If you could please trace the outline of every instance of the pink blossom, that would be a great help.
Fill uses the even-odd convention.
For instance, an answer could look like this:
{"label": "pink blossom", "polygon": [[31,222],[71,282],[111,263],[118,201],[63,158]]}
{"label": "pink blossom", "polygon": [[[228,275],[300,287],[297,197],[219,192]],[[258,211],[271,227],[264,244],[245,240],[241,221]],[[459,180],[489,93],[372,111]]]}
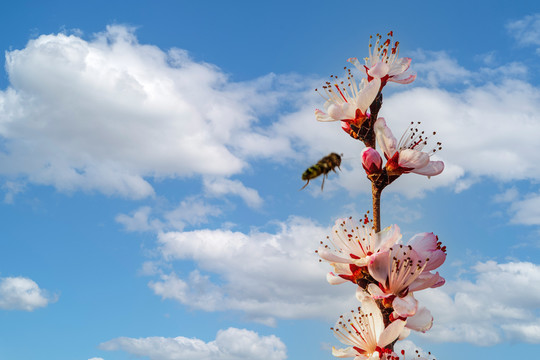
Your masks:
{"label": "pink blossom", "polygon": [[398,144],[396,139],[387,125],[385,119],[381,117],[377,119],[374,125],[374,129],[377,141],[381,147],[387,160],[385,167],[389,175],[398,175],[411,172],[428,176],[428,177],[440,174],[444,168],[444,163],[441,161],[431,161],[430,158],[435,152],[441,148],[440,143],[437,143],[435,147],[428,153],[422,151],[427,144],[427,137],[412,124],[403,135]]}
{"label": "pink blossom", "polygon": [[341,316],[334,328],[332,328],[335,336],[343,343],[350,346],[346,348],[340,349],[333,348],[332,353],[334,356],[342,358],[347,357],[354,357],[355,360],[378,359],[388,359],[395,355],[390,349],[384,348],[389,344],[398,338],[405,325],[405,321],[401,320],[396,320],[385,327],[383,317],[381,311],[374,300],[369,297],[362,299],[362,307],[347,316]]}
{"label": "pink blossom", "polygon": [[[365,65],[362,65],[357,58],[351,58],[347,60],[367,75],[369,81],[376,79],[381,79],[380,90],[384,87],[388,81],[404,84],[409,84],[415,80],[416,75],[407,72],[412,60],[409,58],[399,58],[399,43],[397,40],[391,48],[392,40],[389,38],[381,44],[382,36],[377,33],[375,45],[373,47],[370,40],[369,47],[369,57],[365,58]],[[393,33],[391,31],[387,36],[392,37]]]}
{"label": "pink blossom", "polygon": [[[379,253],[371,257],[368,266],[369,274],[380,283],[378,285],[369,283],[368,290],[373,298],[383,299],[392,306],[398,316],[407,317],[414,315],[417,311],[418,303],[414,297],[413,292],[432,287],[437,287],[443,285],[445,280],[436,273],[432,273],[427,269],[433,269],[441,265],[445,257],[439,255],[442,250],[437,250],[431,251],[428,246],[421,247],[420,254],[410,245],[396,245],[392,247],[387,251]],[[434,263],[438,266],[431,265],[428,267],[431,261],[429,257],[422,257],[428,253],[435,255]],[[422,243],[418,238],[414,238],[416,243]],[[422,237],[430,242],[430,237]]]}
{"label": "pink blossom", "polygon": [[376,80],[368,83],[364,78],[358,85],[351,74],[346,81],[341,81],[338,77],[332,76],[333,82],[328,82],[322,87],[322,91],[316,90],[326,101],[324,105],[326,113],[318,109],[315,110],[316,119],[323,122],[332,121],[342,121],[342,127],[346,132],[351,123],[358,127],[368,118],[367,110],[377,95],[380,84],[380,80]]}
{"label": "pink blossom", "polygon": [[352,218],[342,219],[338,219],[332,229],[332,236],[327,238],[328,244],[322,242],[317,252],[322,259],[329,262],[334,267],[334,272],[328,273],[327,278],[328,282],[332,284],[339,284],[348,281],[354,282],[363,277],[362,271],[367,271],[367,267],[370,257],[382,251],[385,251],[398,242],[401,238],[399,227],[395,225],[388,227],[377,233],[375,233],[367,216],[362,222],[358,221],[353,221]]}
{"label": "pink blossom", "polygon": [[374,149],[370,147],[366,147],[361,154],[363,167],[368,175],[379,173],[381,173],[382,169],[382,159],[378,152]]}

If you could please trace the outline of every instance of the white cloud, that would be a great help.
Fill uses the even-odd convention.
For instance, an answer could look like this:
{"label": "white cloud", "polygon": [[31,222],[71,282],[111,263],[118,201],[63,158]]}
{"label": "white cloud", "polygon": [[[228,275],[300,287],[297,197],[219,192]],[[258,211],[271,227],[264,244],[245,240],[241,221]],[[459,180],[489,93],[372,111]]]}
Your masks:
{"label": "white cloud", "polygon": [[529,194],[522,199],[514,201],[511,205],[509,211],[512,215],[511,221],[512,223],[528,225],[540,225],[540,194]]}
{"label": "white cloud", "polygon": [[168,229],[183,230],[186,225],[198,225],[208,222],[209,216],[217,216],[221,214],[220,208],[206,203],[196,197],[188,197],[172,209],[152,208],[148,206],[142,206],[129,215],[125,214],[118,214],[115,219],[118,223],[122,224],[127,231],[156,231],[154,232],[164,231]]}
{"label": "white cloud", "polygon": [[94,357],[89,359],[87,360],[105,360],[102,358]]}
{"label": "white cloud", "polygon": [[163,224],[159,220],[155,219],[150,220],[149,217],[152,211],[151,207],[143,206],[132,213],[132,215],[120,214],[116,216],[115,220],[123,225],[127,231],[149,231],[153,230],[156,231],[162,228]]}
{"label": "white cloud", "polygon": [[419,50],[412,53],[411,56],[414,60],[414,69],[417,73],[417,77],[416,81],[421,84],[427,84],[431,86],[438,86],[444,84],[452,84],[456,83],[461,84],[469,82],[472,73],[468,70],[458,64],[457,60],[451,57],[445,51],[429,51]]}
{"label": "white cloud", "polygon": [[433,340],[444,342],[469,342],[476,345],[487,346],[502,342],[521,342],[540,343],[540,337],[537,332],[540,327],[540,265],[527,262],[511,262],[503,264],[499,264],[493,261],[478,263],[472,269],[474,277],[474,281],[464,280],[451,281],[441,288],[427,290],[417,293],[417,298],[430,309],[435,319],[434,327],[423,336]]}
{"label": "white cloud", "polygon": [[[3,141],[0,175],[25,178],[31,183],[52,185],[61,191],[91,190],[133,198],[140,198],[153,195],[154,191],[148,179],[200,175],[228,176],[242,172],[247,162],[238,154],[257,155],[247,141],[255,136],[258,144],[266,143],[264,157],[275,153],[272,137],[264,133],[258,133],[251,128],[258,114],[267,114],[285,94],[286,76],[271,75],[243,83],[233,83],[214,65],[192,61],[184,50],[176,49],[165,52],[154,46],[139,44],[131,29],[121,26],[110,26],[89,42],[75,35],[43,35],[29,42],[25,49],[6,52],[6,67],[11,85],[0,94],[0,137]],[[287,147],[287,139],[277,139],[276,147]],[[292,91],[304,86],[297,82],[288,88]]]}
{"label": "white cloud", "polygon": [[264,358],[270,360],[282,360],[287,358],[286,347],[280,339],[273,335],[267,336],[261,336],[255,332],[244,329],[229,328],[218,332],[215,340],[207,343],[199,339],[182,337],[171,338],[159,337],[135,338],[120,337],[101,344],[100,348],[107,351],[120,350],[136,356],[144,356],[152,360],[243,360]]}
{"label": "white cloud", "polygon": [[344,284],[340,286],[332,286],[326,283],[326,272],[331,270],[330,266],[318,262],[318,258],[314,251],[330,231],[306,219],[294,217],[279,225],[280,229],[275,234],[253,230],[248,234],[226,230],[201,230],[186,232],[171,232],[159,234],[160,251],[164,260],[171,262],[178,260],[189,260],[195,262],[197,269],[192,271],[188,276],[181,276],[175,273],[161,274],[160,279],[148,283],[155,293],[166,299],[173,299],[194,308],[210,311],[221,311],[234,310],[244,312],[249,319],[274,326],[276,317],[290,319],[320,317],[332,320],[342,312],[351,309],[356,302],[352,284]]}
{"label": "white cloud", "polygon": [[24,277],[5,277],[0,279],[0,309],[9,310],[17,310],[32,311],[38,308],[47,306],[51,302],[55,302],[57,297],[51,297],[32,280]]}
{"label": "white cloud", "polygon": [[263,201],[255,189],[245,187],[240,181],[221,178],[212,179],[204,178],[204,186],[206,194],[210,196],[219,197],[229,194],[237,195],[242,198],[247,205],[253,208],[257,208],[262,205]]}
{"label": "white cloud", "polygon": [[511,35],[515,37],[519,44],[524,45],[540,45],[540,14],[534,14],[526,16],[521,19],[514,21],[510,22],[505,26]]}

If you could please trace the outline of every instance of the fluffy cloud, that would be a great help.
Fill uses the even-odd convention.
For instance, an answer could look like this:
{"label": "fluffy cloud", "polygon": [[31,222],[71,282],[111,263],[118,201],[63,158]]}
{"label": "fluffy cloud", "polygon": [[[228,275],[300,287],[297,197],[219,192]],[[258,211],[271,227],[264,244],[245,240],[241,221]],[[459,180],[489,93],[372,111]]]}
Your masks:
{"label": "fluffy cloud", "polygon": [[56,301],[56,298],[48,296],[47,292],[39,288],[38,284],[29,278],[21,277],[6,277],[4,278],[0,278],[0,309],[9,310],[17,310],[32,311],[38,308],[47,306],[51,302]]}
{"label": "fluffy cloud", "polygon": [[506,341],[513,342],[519,342],[540,343],[540,314],[538,310],[540,306],[540,265],[527,262],[512,262],[501,264],[491,261],[483,263],[478,263],[472,269],[474,281],[464,280],[450,281],[443,288],[432,289],[418,293],[417,298],[431,310],[435,319],[434,327],[423,336],[433,340],[444,342],[469,342],[476,345],[487,346]]}
{"label": "fluffy cloud", "polygon": [[[165,52],[154,46],[139,44],[131,29],[120,26],[112,26],[89,42],[75,35],[43,35],[29,42],[24,49],[6,52],[6,65],[10,86],[0,93],[0,137],[2,141],[0,174],[34,183],[52,185],[62,191],[92,190],[134,198],[150,197],[155,191],[147,179],[169,177],[186,177],[195,175],[228,176],[241,172],[247,164],[242,154],[258,155],[251,145],[265,143],[268,147],[262,157],[274,154],[276,148],[288,146],[287,139],[280,139],[274,147],[272,137],[251,129],[258,115],[263,115],[275,107],[286,91],[278,91],[275,87],[285,87],[286,77],[271,75],[243,83],[231,83],[220,69],[210,64],[194,62],[184,50],[175,49]],[[250,205],[257,205],[259,200],[252,194],[236,189],[236,194],[243,196]],[[300,88],[299,81],[289,89]]]}
{"label": "fluffy cloud", "polygon": [[287,358],[285,345],[275,335],[261,336],[254,332],[244,329],[229,328],[218,332],[215,340],[207,343],[199,339],[182,337],[170,338],[161,337],[131,338],[123,337],[114,339],[101,344],[100,348],[104,350],[122,350],[136,356],[144,356],[152,360],[190,360],[194,359],[203,360],[242,360],[263,358],[270,360],[282,360]]}
{"label": "fluffy cloud", "polygon": [[197,269],[186,276],[181,276],[175,273],[162,274],[158,280],[152,281],[148,284],[156,294],[166,299],[173,299],[191,307],[207,311],[218,311],[237,310],[245,313],[249,319],[271,325],[275,325],[275,318],[286,318],[290,319],[320,317],[333,320],[339,313],[351,309],[356,302],[351,284],[333,286],[326,284],[325,275],[331,268],[319,262],[314,250],[330,231],[306,219],[294,217],[279,225],[280,229],[275,233],[252,231],[248,234],[226,230],[199,230],[187,232],[171,232],[159,234],[159,249],[165,261],[187,260],[195,262]]}

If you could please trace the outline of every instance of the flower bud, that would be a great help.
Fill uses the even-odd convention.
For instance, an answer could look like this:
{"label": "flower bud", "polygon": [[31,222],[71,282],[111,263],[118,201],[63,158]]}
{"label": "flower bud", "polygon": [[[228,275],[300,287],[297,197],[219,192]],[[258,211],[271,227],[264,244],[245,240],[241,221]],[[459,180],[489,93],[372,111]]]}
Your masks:
{"label": "flower bud", "polygon": [[374,174],[381,173],[382,169],[382,159],[378,152],[374,148],[368,147],[363,150],[361,154],[362,158],[362,164],[365,170],[368,175]]}

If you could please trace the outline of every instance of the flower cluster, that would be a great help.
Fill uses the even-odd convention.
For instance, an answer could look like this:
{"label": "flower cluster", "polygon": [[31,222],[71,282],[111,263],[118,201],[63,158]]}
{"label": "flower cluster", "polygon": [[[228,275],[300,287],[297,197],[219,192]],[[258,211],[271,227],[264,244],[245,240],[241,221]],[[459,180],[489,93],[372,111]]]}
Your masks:
{"label": "flower cluster", "polygon": [[[318,121],[340,121],[343,130],[355,139],[362,141],[366,145],[361,154],[363,168],[372,183],[373,197],[373,221],[369,219],[367,213],[359,222],[349,218],[336,220],[331,233],[317,251],[318,255],[334,269],[326,275],[330,284],[354,283],[356,287],[356,296],[362,305],[346,316],[341,316],[332,330],[337,338],[349,347],[339,349],[333,348],[333,355],[337,357],[352,357],[356,360],[369,359],[399,360],[399,355],[392,350],[395,342],[408,336],[411,331],[427,332],[434,322],[430,311],[420,305],[414,294],[420,290],[442,286],[445,281],[435,270],[443,264],[446,258],[446,248],[433,233],[419,233],[404,243],[399,227],[395,224],[380,230],[380,197],[383,189],[403,174],[414,173],[430,177],[440,174],[444,168],[444,162],[431,160],[431,156],[443,147],[437,141],[430,150],[425,149],[431,141],[424,131],[419,130],[419,123],[411,123],[399,140],[395,138],[385,119],[377,116],[382,104],[382,90],[388,82],[407,84],[413,82],[416,76],[408,72],[411,58],[399,58],[398,41],[392,43],[392,31],[383,43],[381,35],[377,34],[375,44],[369,44],[369,55],[362,66],[356,57],[347,60],[366,76],[357,82],[349,68],[344,80],[333,75],[319,93],[325,100],[324,111],[317,109],[315,115]],[[385,156],[386,164],[376,148],[377,143]]]}

